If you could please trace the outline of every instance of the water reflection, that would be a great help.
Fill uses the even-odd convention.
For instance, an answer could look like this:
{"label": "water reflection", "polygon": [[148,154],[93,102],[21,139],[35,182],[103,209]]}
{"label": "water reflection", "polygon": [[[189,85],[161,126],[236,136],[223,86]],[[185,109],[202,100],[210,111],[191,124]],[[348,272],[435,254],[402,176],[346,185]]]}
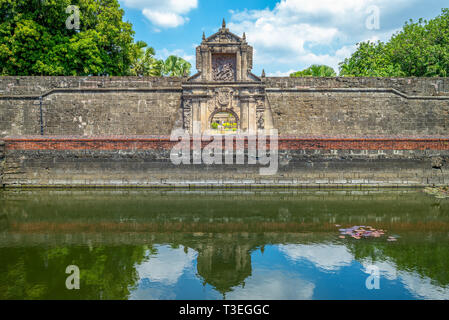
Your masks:
{"label": "water reflection", "polygon": [[[449,299],[449,201],[435,199],[415,191],[359,192],[308,191],[259,192],[167,192],[131,191],[0,191],[0,299],[417,299]],[[383,239],[338,239],[338,225],[346,226],[369,224],[400,236],[398,243],[390,243]],[[71,264],[79,265],[81,272],[81,291],[70,291],[65,288],[65,267]],[[367,290],[364,284],[368,275],[366,270],[369,265],[377,265],[381,274],[381,290]]]}
{"label": "water reflection", "polygon": [[198,257],[194,250],[185,247],[179,248],[171,248],[168,246],[159,246],[151,250],[146,251],[145,262],[137,265],[136,268],[138,275],[141,281],[162,283],[165,285],[172,285],[176,284],[185,271],[192,268],[194,260]]}
{"label": "water reflection", "polygon": [[288,245],[280,245],[279,250],[290,260],[294,261],[303,260],[307,260],[312,263],[318,268],[324,271],[334,271],[338,270],[342,267],[350,265],[354,258],[346,246],[342,245],[324,245],[320,244],[316,245],[298,245],[290,244]]}

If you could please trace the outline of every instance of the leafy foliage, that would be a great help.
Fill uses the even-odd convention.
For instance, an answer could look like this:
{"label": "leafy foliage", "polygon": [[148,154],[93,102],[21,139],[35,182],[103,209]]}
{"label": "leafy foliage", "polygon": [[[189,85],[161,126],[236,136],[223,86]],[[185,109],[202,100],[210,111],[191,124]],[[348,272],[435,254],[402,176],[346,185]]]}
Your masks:
{"label": "leafy foliage", "polygon": [[179,57],[172,55],[171,55],[163,62],[162,67],[162,73],[163,75],[172,76],[185,76],[189,74],[190,74],[191,64],[183,59]]}
{"label": "leafy foliage", "polygon": [[150,47],[146,48],[147,44],[142,41],[137,41],[135,50],[132,53],[132,57],[130,69],[129,74],[136,76],[162,76],[162,69],[163,61],[155,59],[155,52],[154,48]]}
{"label": "leafy foliage", "polygon": [[330,67],[325,65],[313,65],[308,68],[302,71],[300,71],[290,74],[290,77],[335,77],[336,73],[333,68]]}
{"label": "leafy foliage", "polygon": [[129,74],[136,76],[169,76],[182,77],[190,74],[191,64],[185,60],[179,57],[171,55],[165,60],[159,60],[155,58],[155,52],[154,48],[150,47],[147,48],[147,44],[142,41],[136,42],[136,48],[132,55],[132,60]]}
{"label": "leafy foliage", "polygon": [[[120,7],[118,0],[0,0],[0,75],[70,75],[74,76],[93,75],[148,75],[152,76],[171,75],[183,75],[190,72],[190,64],[181,58],[175,57],[169,57],[165,63],[154,58],[154,48],[146,48],[147,44],[141,41],[134,43],[134,32],[130,23],[123,21],[124,12]],[[70,15],[65,9],[71,5],[79,7],[80,21],[80,30],[67,29],[66,22]]]}
{"label": "leafy foliage", "polygon": [[[117,0],[0,0],[0,62],[2,75],[123,75],[128,72],[130,61],[130,54],[134,48],[132,27],[130,23],[121,21],[124,13]],[[70,5],[79,6],[80,20],[80,30],[66,29],[66,21],[71,14],[66,13],[66,8]]]}
{"label": "leafy foliage", "polygon": [[404,25],[403,29],[394,35],[387,43],[379,42],[375,43],[369,42],[360,43],[355,53],[349,58],[340,64],[340,75],[347,76],[388,77],[401,77],[405,76],[412,77],[447,77],[449,74],[449,9],[443,9],[441,15],[429,21],[420,19],[417,23],[411,20]]}

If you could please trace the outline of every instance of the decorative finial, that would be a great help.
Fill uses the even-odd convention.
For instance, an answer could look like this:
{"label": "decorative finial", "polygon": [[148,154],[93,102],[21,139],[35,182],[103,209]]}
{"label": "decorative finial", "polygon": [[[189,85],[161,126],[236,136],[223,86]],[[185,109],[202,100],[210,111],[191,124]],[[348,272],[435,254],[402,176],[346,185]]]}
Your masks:
{"label": "decorative finial", "polygon": [[246,40],[246,35],[244,31],[243,36],[244,37],[242,37],[245,42]]}
{"label": "decorative finial", "polygon": [[226,28],[226,23],[224,18],[223,17],[222,28]]}
{"label": "decorative finial", "polygon": [[263,68],[261,77],[264,78],[266,77],[264,69]]}
{"label": "decorative finial", "polygon": [[206,40],[205,34],[203,31],[202,39],[203,41]]}

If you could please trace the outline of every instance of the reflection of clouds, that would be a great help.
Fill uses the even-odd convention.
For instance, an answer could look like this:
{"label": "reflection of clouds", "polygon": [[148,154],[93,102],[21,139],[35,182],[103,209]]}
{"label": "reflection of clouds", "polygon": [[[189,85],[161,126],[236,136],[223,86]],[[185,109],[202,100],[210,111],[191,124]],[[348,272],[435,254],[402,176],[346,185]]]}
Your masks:
{"label": "reflection of clouds", "polygon": [[427,277],[423,278],[415,273],[406,272],[402,273],[401,271],[400,277],[406,288],[411,292],[417,297],[421,299],[442,300],[449,300],[449,287],[440,287],[432,284],[431,279]]}
{"label": "reflection of clouds", "polygon": [[156,288],[152,287],[150,288],[139,288],[136,290],[132,291],[129,300],[172,300],[176,299],[176,294],[173,292],[172,288]]}
{"label": "reflection of clouds", "polygon": [[367,266],[373,265],[379,268],[381,279],[385,278],[388,280],[397,280],[403,283],[404,287],[417,298],[421,299],[442,300],[449,300],[449,287],[441,287],[432,283],[432,280],[428,277],[423,277],[416,272],[402,271],[398,271],[396,266],[392,261],[372,262],[367,260],[362,263],[365,271]]}
{"label": "reflection of clouds", "polygon": [[396,280],[397,278],[397,272],[396,267],[393,262],[387,261],[377,261],[373,263],[371,260],[368,259],[361,262],[363,266],[363,270],[362,271],[368,274],[370,274],[367,270],[368,266],[375,266],[379,269],[379,273],[381,277],[385,278],[388,280]]}
{"label": "reflection of clouds", "polygon": [[312,283],[302,279],[297,278],[297,275],[293,274],[289,274],[284,271],[278,270],[255,269],[252,276],[246,279],[244,288],[240,286],[232,289],[234,290],[226,294],[226,299],[237,300],[310,300],[313,296],[315,285]]}
{"label": "reflection of clouds", "polygon": [[330,271],[334,271],[339,269],[342,267],[350,265],[353,260],[353,256],[345,246],[341,245],[321,245],[317,244],[311,245],[301,245],[291,244],[289,245],[280,245],[279,250],[289,258],[294,261],[305,259],[313,263],[319,268]]}
{"label": "reflection of clouds", "polygon": [[185,247],[181,246],[175,250],[168,246],[157,246],[156,248],[158,252],[156,255],[151,255],[147,253],[149,259],[141,264],[136,266],[136,270],[141,281],[147,279],[152,282],[159,282],[165,285],[174,285],[182,275],[185,270],[193,267],[193,261],[197,258],[197,254],[193,249],[188,249],[187,253],[183,252]]}

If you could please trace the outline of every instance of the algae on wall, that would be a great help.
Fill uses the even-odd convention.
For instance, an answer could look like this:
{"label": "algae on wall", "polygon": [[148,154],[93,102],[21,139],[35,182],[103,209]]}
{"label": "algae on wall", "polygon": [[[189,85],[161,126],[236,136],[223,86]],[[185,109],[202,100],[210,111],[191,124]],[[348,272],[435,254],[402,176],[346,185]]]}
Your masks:
{"label": "algae on wall", "polygon": [[0,141],[0,186],[3,186],[3,175],[5,164],[5,143],[4,141]]}

